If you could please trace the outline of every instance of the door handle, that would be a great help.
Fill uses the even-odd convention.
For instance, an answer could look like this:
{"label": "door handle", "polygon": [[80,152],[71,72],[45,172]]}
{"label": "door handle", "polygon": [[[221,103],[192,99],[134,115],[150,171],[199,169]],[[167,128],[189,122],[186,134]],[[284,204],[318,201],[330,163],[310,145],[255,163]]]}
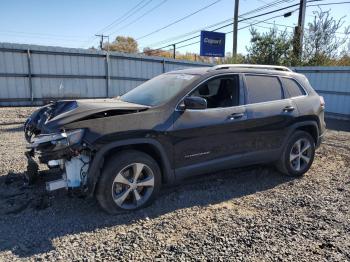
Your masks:
{"label": "door handle", "polygon": [[234,113],[228,116],[229,121],[230,120],[233,120],[241,118],[244,116],[244,113]]}
{"label": "door handle", "polygon": [[291,112],[295,110],[295,107],[291,106],[286,106],[283,110],[283,112]]}

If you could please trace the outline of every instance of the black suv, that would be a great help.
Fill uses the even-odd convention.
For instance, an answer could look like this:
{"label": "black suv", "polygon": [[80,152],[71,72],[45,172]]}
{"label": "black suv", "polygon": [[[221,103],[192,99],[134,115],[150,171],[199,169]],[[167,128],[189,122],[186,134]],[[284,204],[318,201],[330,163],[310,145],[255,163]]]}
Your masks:
{"label": "black suv", "polygon": [[283,66],[221,65],[212,67],[187,69],[162,74],[144,83],[120,97],[111,99],[60,101],[44,106],[33,113],[25,123],[25,136],[28,142],[28,173],[30,177],[35,176],[37,170],[36,157],[51,168],[59,169],[62,173],[62,179],[47,182],[47,189],[51,191],[61,188],[78,189],[91,196],[95,196],[103,209],[110,213],[114,213],[121,209],[137,209],[150,203],[154,198],[163,184],[170,184],[189,176],[207,173],[220,169],[270,163],[275,165],[283,173],[290,176],[300,176],[307,172],[313,161],[316,147],[320,144],[321,136],[325,130],[324,115],[324,101],[313,89],[305,76],[294,72]]}

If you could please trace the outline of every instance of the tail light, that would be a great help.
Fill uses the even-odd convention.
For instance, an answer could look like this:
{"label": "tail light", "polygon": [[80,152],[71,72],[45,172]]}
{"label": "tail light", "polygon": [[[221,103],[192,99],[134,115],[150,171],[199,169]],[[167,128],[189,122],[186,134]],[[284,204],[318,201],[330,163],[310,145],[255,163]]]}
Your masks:
{"label": "tail light", "polygon": [[325,102],[323,96],[318,97],[320,98],[320,104],[323,109],[325,108]]}

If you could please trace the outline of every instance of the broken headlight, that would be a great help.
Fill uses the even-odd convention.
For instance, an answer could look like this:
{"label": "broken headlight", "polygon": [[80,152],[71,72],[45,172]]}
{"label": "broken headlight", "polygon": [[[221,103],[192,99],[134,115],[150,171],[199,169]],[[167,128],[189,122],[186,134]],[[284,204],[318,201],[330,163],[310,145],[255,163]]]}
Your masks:
{"label": "broken headlight", "polygon": [[61,133],[50,134],[46,134],[38,135],[37,137],[33,138],[32,143],[27,146],[29,148],[36,148],[40,147],[49,148],[53,151],[63,149],[72,145],[78,144],[82,139],[84,134],[84,129],[75,129],[77,130],[72,130]]}

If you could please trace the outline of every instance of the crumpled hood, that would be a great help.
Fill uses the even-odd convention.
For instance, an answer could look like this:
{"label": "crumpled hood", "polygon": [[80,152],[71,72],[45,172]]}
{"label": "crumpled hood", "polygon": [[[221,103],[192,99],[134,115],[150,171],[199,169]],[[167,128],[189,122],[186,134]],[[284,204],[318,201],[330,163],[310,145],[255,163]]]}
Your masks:
{"label": "crumpled hood", "polygon": [[28,136],[36,135],[40,133],[51,133],[57,131],[65,125],[73,122],[85,119],[88,117],[94,118],[107,117],[110,115],[126,114],[140,111],[148,109],[150,106],[140,105],[122,101],[119,99],[114,98],[112,99],[95,99],[73,100],[63,100],[52,103],[42,107],[32,113],[25,123],[24,127],[27,139]]}

